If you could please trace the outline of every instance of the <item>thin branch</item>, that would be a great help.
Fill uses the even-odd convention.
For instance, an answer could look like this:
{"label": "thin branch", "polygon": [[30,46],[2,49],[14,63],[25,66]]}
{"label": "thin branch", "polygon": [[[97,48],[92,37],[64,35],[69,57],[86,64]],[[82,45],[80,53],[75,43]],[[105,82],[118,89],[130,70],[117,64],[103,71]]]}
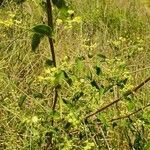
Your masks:
{"label": "thin branch", "polygon": [[109,121],[111,122],[116,121],[130,117],[130,116],[135,114],[149,107],[150,107],[150,104],[149,104],[145,106],[141,108],[140,108],[137,110],[131,113],[124,116],[118,117],[119,118],[115,118],[111,120]]}
{"label": "thin branch", "polygon": [[[54,29],[53,24],[53,18],[52,9],[52,5],[51,0],[46,0],[47,15],[48,21],[48,26],[49,26],[53,29]],[[52,59],[54,67],[58,66],[56,64],[55,52],[53,38],[50,38],[49,36],[48,40],[49,40],[50,49],[52,57]],[[52,142],[53,134],[51,132],[47,132],[47,144],[45,149],[48,150],[48,149],[52,149]],[[56,86],[54,89],[54,94],[52,107],[53,113],[54,113],[58,98],[58,89]],[[52,116],[52,122],[51,124],[53,127],[54,123],[54,119]]]}
{"label": "thin branch", "polygon": [[150,81],[150,77],[149,77],[137,86],[130,90],[129,90],[123,94],[123,96],[117,99],[103,107],[92,113],[86,116],[84,119],[88,119],[88,118],[93,116],[96,115],[96,114],[101,112],[113,105],[120,101],[124,96],[127,96],[133,94],[134,92],[138,92],[136,91],[141,88],[143,86],[148,82]]}
{"label": "thin branch", "polygon": [[[47,11],[48,25],[49,26],[53,29],[53,22],[52,9],[52,5],[50,0],[47,0],[46,3]],[[53,38],[49,37],[50,50],[51,50],[52,59],[54,67],[56,67],[56,61],[55,54],[54,45]]]}
{"label": "thin branch", "polygon": [[[48,26],[49,26],[53,29],[54,28],[53,25],[53,21],[52,8],[52,4],[50,0],[45,1],[48,2],[46,4],[47,8],[47,12],[48,22]],[[54,44],[53,39],[49,37],[49,41],[52,57],[52,59],[54,67],[56,67],[56,60],[55,55]],[[58,95],[58,89],[56,86],[54,90],[54,95],[52,109],[54,112],[57,103]],[[54,122],[52,118],[52,126]]]}
{"label": "thin branch", "polygon": [[[53,29],[54,28],[53,25],[53,21],[52,8],[52,4],[50,0],[45,1],[48,3],[46,3],[47,11],[48,25],[49,26]],[[52,59],[54,67],[56,67],[56,60],[55,55],[54,44],[53,39],[49,37],[50,51],[51,49]],[[53,102],[52,109],[54,112],[57,103],[58,95],[58,91],[57,87],[55,87],[54,92]],[[54,122],[52,118],[52,126]]]}
{"label": "thin branch", "polygon": [[137,86],[131,90],[131,93],[137,92],[137,90],[141,88],[143,86],[148,82],[150,81],[150,77],[149,77],[146,79],[141,83]]}

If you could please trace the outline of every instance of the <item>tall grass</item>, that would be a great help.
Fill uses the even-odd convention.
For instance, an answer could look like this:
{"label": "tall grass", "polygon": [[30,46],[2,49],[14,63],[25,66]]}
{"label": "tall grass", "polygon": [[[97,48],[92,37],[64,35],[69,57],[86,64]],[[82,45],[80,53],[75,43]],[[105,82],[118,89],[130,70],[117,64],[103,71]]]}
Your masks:
{"label": "tall grass", "polygon": [[[4,5],[0,6],[0,101],[1,108],[0,113],[0,144],[0,149],[16,150],[17,149],[25,150],[30,149],[44,149],[47,142],[45,136],[48,131],[54,132],[53,149],[62,149],[66,150],[77,149],[118,149],[140,149],[149,150],[150,140],[149,129],[150,131],[149,113],[149,109],[146,108],[131,116],[115,121],[110,120],[133,112],[149,104],[150,94],[149,90],[150,88],[149,84],[145,84],[137,93],[125,98],[119,103],[99,114],[90,118],[87,122],[82,120],[86,115],[111,102],[122,95],[125,91],[137,85],[149,76],[150,72],[150,4],[148,0],[128,0],[124,1],[118,0],[68,0],[69,9],[74,11],[74,16],[64,20],[56,8],[54,8],[55,41],[56,57],[58,69],[51,70],[48,64],[50,54],[46,38],[42,41],[38,49],[34,54],[31,50],[31,40],[32,34],[30,31],[33,25],[47,21],[45,11],[42,9],[40,1],[27,0],[24,4],[19,5],[12,1],[5,1]],[[69,86],[64,80],[60,82],[62,86],[59,93],[59,100],[55,117],[55,127],[51,126],[50,122],[52,114],[51,107],[53,96],[53,85],[51,79],[45,80],[49,77],[53,76],[61,70],[65,70],[73,82],[73,86]],[[109,91],[104,94],[103,87],[99,93],[95,87],[93,80],[101,87],[101,84]],[[123,83],[124,78],[129,79],[125,85]],[[82,97],[80,92],[85,92]]]}

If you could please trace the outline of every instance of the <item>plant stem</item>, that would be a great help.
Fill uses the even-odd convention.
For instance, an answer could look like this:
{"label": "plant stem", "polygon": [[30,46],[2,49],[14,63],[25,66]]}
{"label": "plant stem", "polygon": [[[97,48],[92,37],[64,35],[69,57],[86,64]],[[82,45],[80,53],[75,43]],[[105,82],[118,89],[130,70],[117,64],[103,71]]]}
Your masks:
{"label": "plant stem", "polygon": [[[47,15],[48,23],[48,27],[49,25],[52,29],[53,30],[54,30],[53,23],[53,18],[52,9],[52,5],[51,0],[46,0]],[[49,41],[50,49],[52,57],[53,65],[55,67],[57,66],[56,63],[55,51],[54,47],[54,43],[53,38],[49,37],[48,39]],[[54,114],[54,112],[56,107],[58,96],[58,89],[56,86],[54,89],[54,94],[52,108]],[[47,144],[45,150],[52,149],[52,142],[53,134],[50,132],[48,132],[47,135],[48,136],[47,139]],[[52,120],[51,124],[53,127],[54,123],[54,119],[52,116]]]}
{"label": "plant stem", "polygon": [[115,104],[121,100],[124,96],[127,96],[132,94],[136,92],[137,92],[137,90],[141,88],[143,86],[148,82],[150,81],[150,77],[149,77],[146,79],[141,83],[137,86],[130,90],[129,90],[123,94],[123,96],[117,99],[103,107],[92,113],[88,115],[84,118],[85,120],[88,119],[88,118],[93,116],[105,110],[111,106]]}
{"label": "plant stem", "polygon": [[[47,0],[46,3],[47,11],[48,25],[49,26],[53,29],[54,29],[53,24],[52,8],[52,5],[50,0]],[[53,38],[49,37],[49,43],[52,57],[52,59],[54,67],[56,67],[56,60],[54,46]]]}
{"label": "plant stem", "polygon": [[[53,21],[52,8],[52,4],[50,0],[47,0],[47,4],[46,2],[47,7],[47,11],[48,25],[49,26],[53,29],[54,29],[53,25]],[[56,63],[56,61],[55,52],[53,39],[49,37],[50,50],[51,50],[53,64],[55,68],[57,66]],[[54,111],[57,103],[58,95],[58,88],[56,87],[55,86],[54,91],[53,103],[52,107],[53,113]],[[52,126],[54,122],[52,118]]]}

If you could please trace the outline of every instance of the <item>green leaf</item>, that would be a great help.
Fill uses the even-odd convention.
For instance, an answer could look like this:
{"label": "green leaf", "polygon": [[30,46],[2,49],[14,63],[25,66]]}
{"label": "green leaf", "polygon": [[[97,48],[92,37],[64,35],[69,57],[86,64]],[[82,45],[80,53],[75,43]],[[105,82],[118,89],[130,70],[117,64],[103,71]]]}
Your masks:
{"label": "green leaf", "polygon": [[126,79],[120,80],[117,81],[117,84],[122,90],[126,84],[128,80],[128,78],[124,78]]}
{"label": "green leaf", "polygon": [[41,40],[44,36],[41,34],[35,33],[32,38],[32,44],[31,42],[32,51],[34,51],[35,53],[35,51],[38,47],[41,41]]}
{"label": "green leaf", "polygon": [[102,74],[102,71],[100,67],[96,66],[95,65],[96,74],[98,75]]}
{"label": "green leaf", "polygon": [[72,126],[73,125],[69,122],[67,122],[64,127],[66,130],[71,128]]}
{"label": "green leaf", "polygon": [[104,94],[105,90],[103,85],[101,85],[99,90],[100,96],[101,98]]}
{"label": "green leaf", "polygon": [[82,62],[86,59],[82,56],[81,57],[77,57],[75,61],[76,65],[76,68],[79,72],[83,70],[84,68],[84,62]]}
{"label": "green leaf", "polygon": [[69,76],[65,71],[63,71],[64,75],[65,81],[71,86],[73,82],[72,81],[72,80]]}
{"label": "green leaf", "polygon": [[42,99],[44,97],[42,93],[34,93],[33,96],[34,98],[38,98]]}
{"label": "green leaf", "polygon": [[143,146],[143,143],[142,138],[140,134],[137,134],[134,142],[134,145],[133,145],[136,150],[141,150]]}
{"label": "green leaf", "polygon": [[91,80],[91,85],[97,89],[99,90],[100,88],[96,81],[94,79],[92,82]]}
{"label": "green leaf", "polygon": [[127,102],[127,107],[129,111],[133,111],[135,108],[135,102],[132,100],[131,100]]}
{"label": "green leaf", "polygon": [[104,93],[111,91],[109,92],[113,92],[113,86],[115,85],[112,84],[108,85],[106,88],[105,86]]}
{"label": "green leaf", "polygon": [[64,74],[63,70],[58,71],[60,72],[55,73],[54,77],[55,77],[54,85],[57,87],[61,87],[59,86],[61,85],[63,80],[64,80]]}
{"label": "green leaf", "polygon": [[59,9],[59,18],[63,20],[64,22],[69,16],[70,18],[70,14],[68,12],[68,8],[66,7],[67,8],[63,8]]}
{"label": "green leaf", "polygon": [[48,113],[49,116],[54,118],[55,119],[59,119],[60,117],[60,113],[57,111],[56,110],[54,111],[50,109]]}
{"label": "green leaf", "polygon": [[84,94],[82,91],[79,91],[75,93],[72,99],[72,101],[76,101],[75,102],[79,100]]}
{"label": "green leaf", "polygon": [[66,2],[63,0],[52,0],[52,3],[59,9],[68,7],[66,5]]}
{"label": "green leaf", "polygon": [[101,113],[102,114],[97,115],[98,119],[102,124],[103,122],[103,125],[107,128],[108,127],[108,123],[105,115]]}
{"label": "green leaf", "polygon": [[21,107],[22,107],[22,106],[25,101],[27,97],[26,95],[22,95],[22,97],[21,95],[18,102],[18,106]]}
{"label": "green leaf", "polygon": [[36,25],[36,26],[32,28],[32,31],[37,33],[40,34],[44,35],[45,36],[52,37],[52,32],[53,34],[52,28],[47,25],[43,24],[38,24],[40,25]]}
{"label": "green leaf", "polygon": [[48,59],[45,61],[45,65],[48,66],[54,66],[53,60]]}
{"label": "green leaf", "polygon": [[116,122],[114,122],[113,121],[112,126],[114,129],[117,125],[118,126]]}
{"label": "green leaf", "polygon": [[63,98],[62,99],[63,103],[69,108],[72,109],[73,106],[71,102],[68,102],[70,101]]}
{"label": "green leaf", "polygon": [[150,125],[150,121],[149,120],[144,118],[140,118],[140,120],[144,122],[145,125]]}

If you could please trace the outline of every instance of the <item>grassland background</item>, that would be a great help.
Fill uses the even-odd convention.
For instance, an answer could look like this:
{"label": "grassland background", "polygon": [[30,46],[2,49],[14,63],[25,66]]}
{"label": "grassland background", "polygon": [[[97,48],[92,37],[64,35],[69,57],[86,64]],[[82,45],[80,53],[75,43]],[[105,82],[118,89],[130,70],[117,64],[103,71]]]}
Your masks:
{"label": "grassland background", "polygon": [[[43,149],[45,142],[45,133],[50,129],[49,122],[33,124],[35,117],[44,118],[44,112],[48,112],[52,99],[52,89],[50,85],[45,86],[36,79],[43,74],[46,60],[50,58],[50,51],[48,47],[48,40],[45,38],[41,43],[38,49],[34,54],[31,49],[31,42],[32,34],[29,30],[35,25],[43,22],[47,23],[46,14],[40,5],[40,1],[28,0],[24,3],[19,5],[12,1],[6,1],[4,6],[0,6],[0,103],[1,107],[0,114],[0,140],[1,144],[0,149],[17,150],[36,149]],[[85,70],[87,70],[95,64],[99,64],[97,57],[98,54],[105,55],[110,61],[110,69],[107,65],[101,67],[105,70],[108,70],[108,76],[119,74],[118,67],[118,63],[124,63],[130,75],[129,83],[127,89],[138,84],[149,76],[150,72],[150,2],[145,0],[71,0],[67,0],[71,11],[73,9],[76,20],[71,23],[71,18],[66,22],[59,24],[60,15],[57,9],[54,9],[55,43],[57,65],[62,67],[62,62],[64,58],[69,57],[68,64],[73,64],[78,56],[85,56]],[[95,144],[93,138],[96,133],[88,131],[86,136],[81,140],[74,139],[70,140],[66,133],[70,131],[60,131],[56,137],[56,149],[62,149],[66,150],[77,149],[114,149],[118,150],[123,149],[140,149],[150,150],[150,130],[149,121],[150,113],[148,108],[133,117],[134,131],[128,126],[123,126],[121,120],[116,128],[112,128],[110,124],[106,123],[109,126],[106,135],[98,138],[100,145]],[[129,108],[133,111],[145,106],[150,103],[150,84],[147,84],[135,94],[134,103],[134,108]],[[112,110],[117,118],[117,114],[125,114],[129,111],[124,103],[119,105],[119,112],[115,106],[109,111],[104,113],[105,118],[103,123],[111,118],[112,114]],[[94,99],[91,107],[87,105],[87,112],[91,112],[111,101],[117,95],[113,94],[105,95],[102,104],[96,104]],[[65,87],[62,91],[62,95],[67,97],[71,93],[69,87]],[[19,101],[25,97],[26,101],[20,109],[19,105]],[[139,117],[144,114],[146,120],[141,121]],[[84,78],[84,71],[78,75]],[[63,130],[62,124],[58,121],[58,125]],[[115,65],[114,58],[118,60]],[[79,128],[75,125],[74,129]],[[139,137],[137,133],[141,133]],[[82,131],[84,129],[80,127]],[[85,115],[83,111],[83,116]],[[107,113],[109,114],[107,118]]]}

